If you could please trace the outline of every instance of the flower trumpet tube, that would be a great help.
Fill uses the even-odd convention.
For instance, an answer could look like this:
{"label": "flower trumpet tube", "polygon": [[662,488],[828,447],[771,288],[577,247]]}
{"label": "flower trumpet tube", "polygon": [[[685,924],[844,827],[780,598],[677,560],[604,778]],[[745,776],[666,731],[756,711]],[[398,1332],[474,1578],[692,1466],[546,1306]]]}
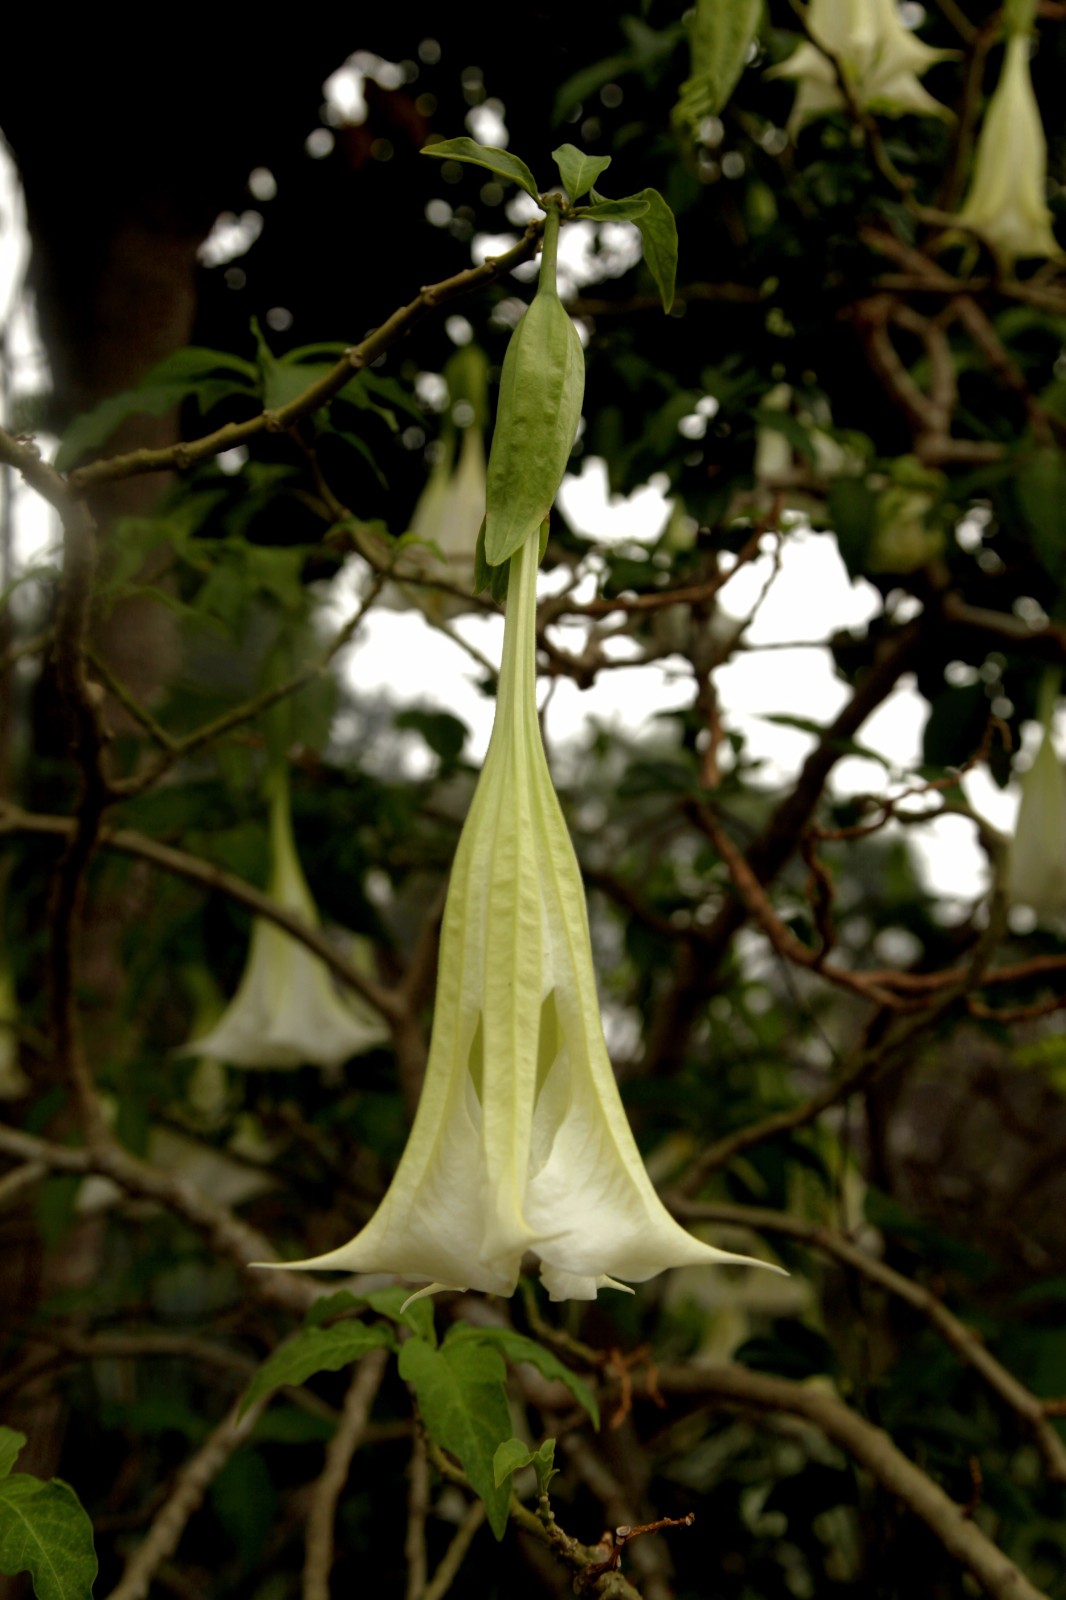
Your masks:
{"label": "flower trumpet tube", "polygon": [[644,1281],[668,1267],[750,1260],[712,1247],[691,1236],[670,1217],[651,1184],[625,1116],[602,1032],[582,879],[545,759],[536,710],[535,625],[539,530],[534,530],[511,560],[502,667],[491,743],[455,856],[442,929],[436,1007],[424,1089],[411,1134],[390,1188],[369,1224],[346,1245],[293,1267],[394,1273],[438,1287],[512,1294],[526,1250],[539,1256],[542,1279],[553,1299],[593,1299],[600,1287]]}
{"label": "flower trumpet tube", "polygon": [[[183,1053],[211,1057],[236,1066],[285,1069],[312,1063],[334,1073],[346,1059],[387,1041],[389,1034],[383,1019],[360,997],[341,995],[320,958],[271,921],[255,919],[248,959],[237,993],[212,1031],[186,1045]],[[270,813],[271,872],[267,893],[279,906],[298,915],[314,929],[320,926],[318,914],[296,853],[287,780],[282,773],[274,777]]]}
{"label": "flower trumpet tube", "polygon": [[1016,31],[1009,35],[1001,74],[990,100],[978,140],[971,186],[958,216],[961,223],[975,232],[988,244],[1002,266],[1010,268],[1018,258],[1057,257],[1061,254],[1052,230],[1051,214],[1046,199],[1047,145],[1031,80],[1028,32]]}

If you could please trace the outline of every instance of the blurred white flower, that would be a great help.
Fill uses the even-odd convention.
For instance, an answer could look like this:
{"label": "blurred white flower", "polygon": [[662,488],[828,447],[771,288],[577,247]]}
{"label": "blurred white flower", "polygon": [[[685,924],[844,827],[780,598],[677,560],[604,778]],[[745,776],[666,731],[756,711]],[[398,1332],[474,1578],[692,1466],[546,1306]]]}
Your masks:
{"label": "blurred white flower", "polygon": [[1041,742],[1034,761],[1021,778],[1021,802],[1010,853],[1009,894],[1012,901],[1029,907],[1041,922],[1066,915],[1066,772],[1057,754],[1051,736],[1057,678],[1046,681],[1041,696],[1040,717],[1042,724]]}
{"label": "blurred white flower", "polygon": [[809,121],[844,108],[846,101],[840,85],[834,59],[860,108],[888,116],[908,114],[948,117],[951,112],[923,88],[918,77],[951,52],[934,49],[924,44],[901,21],[896,0],[811,0],[807,13],[808,40],[803,41],[785,62],[770,70],[766,76],[796,79],[799,88],[788,125],[793,135]]}
{"label": "blurred white flower", "polygon": [[[387,1040],[389,1033],[381,1016],[358,996],[340,993],[322,960],[278,925],[257,917],[254,922],[248,959],[238,990],[215,1027],[203,1037],[191,1039],[182,1052],[251,1068],[291,1068],[310,1063],[335,1072],[345,1060]],[[296,914],[315,930],[321,923],[295,851],[287,780],[277,776],[273,781],[270,818],[271,872],[266,894],[281,907]],[[357,944],[353,960],[366,969],[369,959],[365,944]]]}
{"label": "blurred white flower", "polygon": [[453,864],[442,930],[436,1007],[424,1089],[410,1138],[390,1188],[371,1222],[345,1246],[292,1267],[401,1274],[440,1287],[512,1294],[526,1250],[539,1255],[542,1278],[553,1300],[595,1298],[598,1288],[646,1280],[668,1267],[750,1259],[715,1249],[690,1235],[671,1218],[652,1186],[626,1119],[605,1044],[600,1017],[582,878],[546,763],[537,717],[535,638],[538,537],[535,533],[511,560],[503,656],[492,739]]}
{"label": "blurred white flower", "polygon": [[975,231],[988,244],[1002,265],[1009,269],[1017,258],[1056,257],[1061,254],[1052,229],[1051,214],[1046,201],[1047,145],[1031,80],[1028,33],[1014,32],[1008,38],[1002,71],[988,106],[977,143],[971,186],[959,214],[959,221]]}

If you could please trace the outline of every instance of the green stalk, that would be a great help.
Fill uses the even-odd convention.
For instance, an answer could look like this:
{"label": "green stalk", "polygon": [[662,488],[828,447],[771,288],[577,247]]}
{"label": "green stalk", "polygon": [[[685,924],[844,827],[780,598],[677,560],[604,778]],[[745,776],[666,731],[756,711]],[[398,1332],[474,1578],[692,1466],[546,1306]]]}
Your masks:
{"label": "green stalk", "polygon": [[561,220],[559,210],[554,206],[550,206],[545,218],[538,292],[557,294],[556,277],[558,241]]}

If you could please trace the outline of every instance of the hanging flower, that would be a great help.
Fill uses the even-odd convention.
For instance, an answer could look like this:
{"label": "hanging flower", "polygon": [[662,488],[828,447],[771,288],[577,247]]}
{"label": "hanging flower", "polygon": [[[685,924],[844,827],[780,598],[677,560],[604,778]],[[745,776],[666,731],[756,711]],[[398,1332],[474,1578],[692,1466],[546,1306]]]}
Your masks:
{"label": "hanging flower", "polygon": [[[470,343],[455,353],[444,370],[452,406],[430,475],[412,514],[409,532],[425,543],[411,545],[404,551],[403,566],[420,570],[426,577],[442,579],[473,595],[475,546],[486,509],[486,463],[482,430],[487,404],[488,359],[478,347]],[[403,583],[390,586],[383,602],[394,610],[416,606],[435,620],[445,620],[467,609],[459,595],[433,588]],[[456,434],[460,440],[456,462]]]}
{"label": "hanging flower", "polygon": [[749,1259],[715,1249],[688,1234],[669,1216],[650,1182],[625,1116],[602,1033],[582,879],[543,752],[536,707],[535,625],[538,535],[534,532],[511,560],[502,667],[492,739],[455,857],[442,929],[436,1010],[424,1090],[410,1137],[392,1184],[372,1221],[350,1243],[315,1259],[287,1264],[303,1268],[397,1273],[439,1287],[512,1294],[526,1250],[539,1255],[543,1280],[553,1299],[592,1299],[600,1287],[644,1281],[667,1267]]}
{"label": "hanging flower", "polygon": [[[203,1037],[191,1040],[182,1053],[213,1057],[233,1065],[254,1068],[291,1068],[310,1063],[335,1072],[344,1061],[385,1041],[389,1036],[382,1017],[357,996],[341,995],[321,959],[277,925],[259,917],[254,921],[248,959],[238,990],[216,1026]],[[282,768],[273,781],[270,816],[271,870],[267,893],[277,905],[297,915],[315,930],[321,924],[297,856],[292,826],[287,778]]]}
{"label": "hanging flower", "polygon": [[1021,778],[1021,802],[1010,852],[1009,894],[1012,901],[1030,907],[1040,922],[1060,917],[1066,912],[1066,772],[1056,752],[1051,735],[1058,681],[1057,674],[1049,674],[1042,686],[1039,711],[1042,728],[1041,741],[1033,763]]}
{"label": "hanging flower", "polygon": [[950,53],[924,45],[901,21],[895,0],[811,0],[807,13],[809,40],[803,41],[785,62],[771,69],[766,76],[795,79],[799,89],[788,125],[793,135],[808,122],[845,108],[846,101],[839,82],[837,64],[860,108],[888,116],[908,114],[950,116],[949,110],[922,88],[918,77]]}
{"label": "hanging flower", "polygon": [[988,244],[1003,267],[1009,269],[1018,258],[1056,257],[1061,254],[1052,230],[1051,214],[1046,201],[1047,145],[1031,80],[1028,32],[1016,30],[1008,38],[1002,71],[988,106],[977,144],[971,187],[959,214],[959,221],[977,233]]}

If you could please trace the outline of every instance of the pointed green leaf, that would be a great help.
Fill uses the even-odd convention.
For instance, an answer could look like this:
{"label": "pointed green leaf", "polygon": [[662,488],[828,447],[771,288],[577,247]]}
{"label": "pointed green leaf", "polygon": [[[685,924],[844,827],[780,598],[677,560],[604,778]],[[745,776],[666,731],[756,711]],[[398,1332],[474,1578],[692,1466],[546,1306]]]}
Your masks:
{"label": "pointed green leaf", "polygon": [[494,1459],[494,1473],[497,1487],[515,1472],[532,1464],[535,1469],[539,1494],[546,1494],[552,1478],[558,1474],[554,1464],[555,1438],[548,1438],[537,1451],[530,1450],[520,1439],[513,1438],[498,1447]]}
{"label": "pointed green leaf", "polygon": [[679,100],[673,114],[675,121],[694,130],[704,118],[719,113],[728,101],[743,70],[750,46],[759,24],[763,0],[732,0],[723,5],[720,0],[698,0],[691,28],[691,76],[682,86]]}
{"label": "pointed green leaf", "polygon": [[72,1488],[61,1480],[42,1481],[26,1475],[15,1475],[0,1482],[0,1571],[7,1575],[29,1571],[37,1600],[91,1600],[97,1565],[91,1523]]}
{"label": "pointed green leaf", "polygon": [[500,1487],[507,1478],[517,1471],[531,1464],[534,1458],[534,1453],[519,1438],[513,1437],[496,1448],[493,1464],[495,1486]]}
{"label": "pointed green leaf", "polygon": [[597,1401],[589,1386],[551,1351],[526,1336],[507,1328],[479,1328],[462,1322],[453,1326],[446,1338],[445,1347],[474,1342],[489,1344],[500,1350],[512,1362],[526,1362],[532,1365],[547,1379],[562,1382],[586,1411],[598,1430],[601,1423]]}
{"label": "pointed green leaf", "polygon": [[554,1438],[548,1438],[533,1455],[532,1460],[537,1476],[538,1489],[541,1494],[546,1494],[552,1478],[557,1475],[557,1471],[554,1467],[554,1454],[556,1442]]}
{"label": "pointed green leaf", "polygon": [[6,1478],[11,1471],[19,1453],[26,1442],[26,1436],[21,1433],[6,1427],[0,1427],[0,1479]]}
{"label": "pointed green leaf", "polygon": [[516,183],[539,202],[539,192],[532,174],[529,169],[521,159],[507,151],[496,147],[484,146],[467,137],[459,137],[450,140],[440,141],[424,147],[420,153],[444,160],[452,160],[478,165]]}
{"label": "pointed green leaf", "polygon": [[611,157],[590,157],[567,142],[553,151],[553,158],[559,170],[562,181],[571,200],[576,202],[593,186],[611,163]]}
{"label": "pointed green leaf", "polygon": [[400,1375],[413,1386],[422,1420],[432,1441],[457,1456],[471,1484],[485,1504],[489,1522],[497,1539],[501,1539],[507,1525],[510,1496],[509,1484],[496,1484],[493,1464],[499,1445],[510,1437],[512,1430],[504,1385],[505,1367],[499,1354],[480,1342],[453,1342],[436,1351],[419,1338],[411,1338],[401,1348],[399,1362]]}
{"label": "pointed green leaf", "polygon": [[[432,1346],[437,1343],[434,1323],[433,1302],[431,1297],[411,1301],[411,1290],[398,1284],[384,1289],[370,1292],[366,1297],[368,1304],[378,1313],[406,1326]],[[406,1301],[412,1302],[403,1309]]]}
{"label": "pointed green leaf", "polygon": [[328,1320],[346,1311],[356,1309],[362,1303],[359,1297],[346,1290],[339,1290],[333,1293],[321,1296],[312,1302],[305,1315],[304,1327],[318,1327]]}
{"label": "pointed green leaf", "polygon": [[215,406],[235,393],[250,394],[248,387],[226,378],[206,378],[195,381],[181,379],[150,384],[111,396],[87,413],[75,418],[65,432],[55,459],[56,470],[63,472],[71,470],[86,456],[102,447],[123,422],[135,415],[161,416],[174,409],[188,398],[195,398],[201,415],[205,416]]}
{"label": "pointed green leaf", "polygon": [[1018,501],[1038,556],[1054,577],[1061,581],[1066,569],[1066,462],[1060,449],[1053,446],[1045,446],[1023,461],[1017,472],[1015,482]]}
{"label": "pointed green leaf", "polygon": [[635,218],[642,235],[644,259],[659,289],[665,311],[669,311],[673,303],[675,291],[678,248],[677,226],[673,213],[661,194],[653,188],[645,188],[638,197],[647,200],[647,209]]}
{"label": "pointed green leaf", "polygon": [[256,1373],[241,1402],[237,1417],[241,1417],[255,1400],[269,1395],[281,1386],[301,1384],[319,1371],[336,1371],[357,1360],[370,1349],[392,1347],[394,1342],[391,1330],[380,1324],[369,1325],[356,1321],[348,1321],[326,1328],[312,1327],[303,1329],[271,1356]]}
{"label": "pointed green leaf", "polygon": [[601,196],[596,198],[593,204],[578,209],[577,216],[594,220],[625,220],[636,221],[648,211],[648,203],[640,194],[619,200],[609,200]]}

